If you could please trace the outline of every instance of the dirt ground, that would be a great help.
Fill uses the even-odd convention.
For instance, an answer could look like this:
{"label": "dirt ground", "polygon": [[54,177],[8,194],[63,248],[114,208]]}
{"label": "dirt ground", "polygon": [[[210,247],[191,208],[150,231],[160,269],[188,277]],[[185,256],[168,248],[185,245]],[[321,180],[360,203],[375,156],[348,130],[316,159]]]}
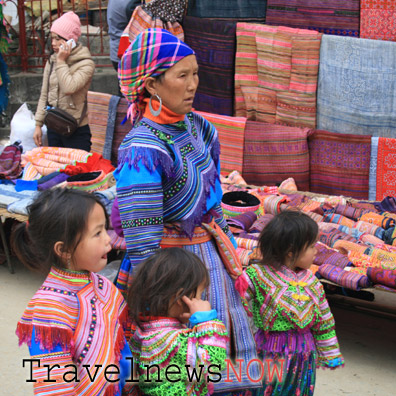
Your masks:
{"label": "dirt ground", "polygon": [[[341,396],[345,395],[360,396],[396,396],[396,320],[347,309],[331,304],[336,321],[336,328],[341,347],[346,363],[344,368],[333,370],[318,370],[315,396]],[[0,266],[0,365],[1,380],[0,395],[5,396],[28,396],[33,395],[32,384],[25,382],[29,375],[29,368],[22,368],[22,360],[29,357],[26,345],[19,348],[15,331],[16,324],[29,300],[41,284],[43,278],[24,269],[16,262],[16,273],[11,275],[5,265]],[[396,294],[382,292],[377,294],[378,303],[396,308]]]}

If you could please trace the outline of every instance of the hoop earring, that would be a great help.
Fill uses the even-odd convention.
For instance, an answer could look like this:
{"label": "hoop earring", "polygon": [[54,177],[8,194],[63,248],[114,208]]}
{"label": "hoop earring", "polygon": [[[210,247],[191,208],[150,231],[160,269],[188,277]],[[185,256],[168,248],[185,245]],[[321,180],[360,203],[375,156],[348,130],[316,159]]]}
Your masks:
{"label": "hoop earring", "polygon": [[[154,117],[156,117],[161,113],[162,107],[162,100],[158,94],[155,94],[151,96],[149,102],[149,109],[151,113]],[[156,97],[159,102],[159,108],[158,110],[154,110],[152,106],[152,98],[155,97]]]}

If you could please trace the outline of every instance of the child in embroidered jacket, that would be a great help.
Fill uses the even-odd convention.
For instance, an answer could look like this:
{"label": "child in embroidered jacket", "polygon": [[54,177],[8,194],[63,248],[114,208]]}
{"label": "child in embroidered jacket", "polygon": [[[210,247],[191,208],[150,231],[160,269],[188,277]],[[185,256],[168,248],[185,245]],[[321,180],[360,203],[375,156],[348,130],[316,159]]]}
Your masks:
{"label": "child in embroidered jacket", "polygon": [[[138,266],[128,296],[128,303],[132,320],[137,324],[130,343],[136,369],[139,379],[139,387],[144,395],[155,395],[159,396],[206,395],[221,378],[220,372],[224,366],[226,355],[227,330],[222,322],[217,319],[217,312],[211,308],[209,301],[203,300],[202,296],[209,283],[209,275],[204,263],[193,253],[178,246],[159,250]],[[191,324],[191,329],[186,326],[187,322]]]}
{"label": "child in embroidered jacket", "polygon": [[132,375],[131,365],[132,355],[124,333],[127,316],[126,302],[119,291],[110,281],[96,273],[102,270],[107,263],[107,254],[111,249],[107,228],[108,220],[105,208],[95,195],[76,190],[59,188],[42,192],[29,208],[29,220],[16,228],[12,236],[12,246],[19,259],[30,269],[50,272],[43,284],[30,301],[17,326],[17,333],[20,344],[27,342],[32,357],[30,366],[35,395],[104,395],[120,396],[126,380]]}
{"label": "child in embroidered jacket", "polygon": [[335,330],[335,323],[327,301],[323,287],[309,269],[316,254],[315,244],[318,236],[318,224],[304,213],[293,211],[285,211],[275,216],[262,231],[259,240],[259,249],[262,257],[259,263],[248,266],[236,282],[236,286],[244,300],[244,305],[258,330],[255,337],[259,354],[262,359],[263,388],[258,394],[283,396],[292,395],[313,395],[314,390],[316,366],[335,368],[343,364],[343,358],[340,352]]}

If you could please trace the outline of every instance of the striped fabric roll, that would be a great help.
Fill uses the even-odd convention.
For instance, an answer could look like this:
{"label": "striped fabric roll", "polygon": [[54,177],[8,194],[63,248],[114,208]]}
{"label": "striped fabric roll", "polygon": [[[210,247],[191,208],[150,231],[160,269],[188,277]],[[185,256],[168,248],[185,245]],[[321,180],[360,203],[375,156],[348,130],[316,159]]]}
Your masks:
{"label": "striped fabric roll", "polygon": [[252,253],[252,250],[247,249],[239,247],[236,250],[236,252],[243,267],[247,267],[248,266],[250,261],[250,257]]}
{"label": "striped fabric roll", "polygon": [[381,239],[383,239],[384,234],[385,230],[382,228],[374,224],[369,223],[361,220],[358,221],[354,227],[360,231],[373,235]]}
{"label": "striped fabric roll", "polygon": [[33,180],[42,176],[43,175],[47,175],[65,168],[69,165],[74,165],[78,162],[86,163],[92,154],[83,150],[67,148],[53,147],[37,147],[22,155],[23,165],[28,163],[28,166],[25,166],[23,177],[24,180]]}
{"label": "striped fabric roll", "polygon": [[344,249],[349,252],[352,252],[365,253],[368,247],[368,246],[364,244],[360,244],[345,240],[339,239],[334,243],[333,248],[339,250]]}
{"label": "striped fabric roll", "polygon": [[369,212],[370,211],[365,209],[359,208],[357,208],[349,204],[347,205],[343,205],[339,204],[335,206],[334,211],[336,213],[347,217],[356,221],[365,213]]}
{"label": "striped fabric roll", "polygon": [[321,37],[321,33],[302,29],[294,29],[283,26],[275,27],[249,23],[237,23],[237,47],[235,69],[235,114],[239,116],[245,116],[249,119],[271,123],[278,123],[293,126],[302,126],[314,128],[316,124],[316,93]]}
{"label": "striped fabric roll", "polygon": [[267,0],[267,6],[266,23],[270,25],[282,25],[297,28],[316,30],[323,33],[330,34],[359,37],[359,0],[334,0],[330,1],[316,0]]}
{"label": "striped fabric roll", "polygon": [[257,247],[258,245],[258,240],[251,239],[239,237],[235,237],[235,239],[239,248],[241,248],[251,250]]}
{"label": "striped fabric roll", "polygon": [[341,253],[334,249],[332,249],[320,242],[316,242],[315,246],[317,250],[317,255],[316,253],[313,263],[319,266],[325,264],[329,264],[337,266],[341,268],[344,268],[351,265],[350,261],[347,256]]}
{"label": "striped fabric roll", "polygon": [[349,227],[354,227],[356,223],[352,220],[347,217],[338,214],[332,213],[325,213],[323,217],[323,221],[342,225]]}
{"label": "striped fabric roll", "polygon": [[385,229],[387,229],[391,227],[394,227],[396,222],[394,218],[384,216],[373,212],[369,212],[364,214],[360,217],[361,222],[362,221],[363,221],[374,224]]}
{"label": "striped fabric roll", "polygon": [[374,259],[382,261],[389,261],[395,263],[396,263],[396,253],[388,252],[384,250],[380,249],[372,248],[368,248],[364,253],[370,256]]}
{"label": "striped fabric roll", "polygon": [[396,41],[396,2],[393,0],[360,0],[360,37],[362,38],[382,40]]}
{"label": "striped fabric roll", "polygon": [[221,148],[220,154],[221,174],[225,175],[231,172],[237,171],[242,174],[243,166],[243,156],[246,118],[242,117],[234,117],[215,114],[202,112],[196,112],[214,125],[217,130]]}
{"label": "striped fabric roll", "polygon": [[228,218],[227,221],[228,225],[235,227],[240,228],[246,231],[249,231],[252,225],[256,220],[257,218],[257,214],[253,211],[249,211],[238,215],[234,217]]}
{"label": "striped fabric roll", "polygon": [[364,275],[362,275],[348,271],[346,271],[341,268],[334,265],[328,264],[324,264],[319,267],[318,273],[326,279],[334,282],[343,287],[354,290],[358,290],[369,287],[371,283],[368,277]]}
{"label": "striped fabric roll", "polygon": [[359,240],[363,242],[364,244],[374,246],[381,242],[383,242],[381,239],[375,236],[368,233],[364,233],[360,238]]}
{"label": "striped fabric roll", "polygon": [[[360,199],[368,199],[368,191],[371,145],[371,138],[368,136],[354,135],[350,134],[346,135],[322,130],[315,130],[308,139],[310,158],[310,191],[318,193],[333,195],[342,195]],[[348,175],[348,183],[345,182],[345,175]]]}
{"label": "striped fabric roll", "polygon": [[396,289],[396,270],[388,270],[377,268],[368,268],[367,271],[367,275],[370,280],[375,284],[380,284]]}
{"label": "striped fabric roll", "polygon": [[349,235],[344,233],[341,231],[335,228],[327,230],[320,230],[319,233],[319,241],[331,247],[335,247],[336,240],[337,241],[341,239],[341,240],[350,242],[355,243],[356,239]]}
{"label": "striped fabric roll", "polygon": [[286,201],[288,199],[284,196],[270,195],[264,198],[264,209],[265,213],[266,213],[274,215],[280,213],[280,205],[281,203]]}

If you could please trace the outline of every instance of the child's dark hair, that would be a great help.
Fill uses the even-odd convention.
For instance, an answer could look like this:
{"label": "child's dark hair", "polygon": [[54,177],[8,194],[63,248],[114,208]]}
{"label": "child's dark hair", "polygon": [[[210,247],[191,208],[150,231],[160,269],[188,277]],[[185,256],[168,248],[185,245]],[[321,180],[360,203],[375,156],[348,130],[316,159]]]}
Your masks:
{"label": "child's dark hair", "polygon": [[[198,256],[191,252],[181,248],[175,247],[158,250],[151,256],[140,264],[137,268],[134,274],[132,284],[129,290],[128,297],[128,303],[130,311],[131,319],[137,323],[140,322],[140,314],[144,317],[151,316],[167,316],[170,304],[175,302],[185,295],[189,297],[195,297],[195,293],[198,286],[204,282],[206,288],[209,284],[209,275],[205,266]],[[176,295],[176,300],[172,300]]]}
{"label": "child's dark hair", "polygon": [[292,260],[294,260],[309,246],[316,242],[318,234],[318,224],[311,218],[302,212],[293,210],[287,210],[278,214],[265,226],[260,235],[259,240],[259,248],[262,258],[262,263],[276,266],[280,264],[285,264],[287,256],[292,253]]}
{"label": "child's dark hair", "polygon": [[11,236],[11,246],[18,258],[26,267],[39,272],[48,273],[52,265],[64,268],[65,264],[59,256],[54,252],[54,244],[59,241],[63,242],[65,251],[73,253],[81,240],[83,233],[86,228],[88,216],[96,204],[100,204],[104,211],[106,219],[106,227],[108,223],[108,216],[104,207],[98,197],[93,194],[79,190],[66,188],[56,188],[41,192],[28,208],[29,217],[28,222],[19,224],[14,230]]}

